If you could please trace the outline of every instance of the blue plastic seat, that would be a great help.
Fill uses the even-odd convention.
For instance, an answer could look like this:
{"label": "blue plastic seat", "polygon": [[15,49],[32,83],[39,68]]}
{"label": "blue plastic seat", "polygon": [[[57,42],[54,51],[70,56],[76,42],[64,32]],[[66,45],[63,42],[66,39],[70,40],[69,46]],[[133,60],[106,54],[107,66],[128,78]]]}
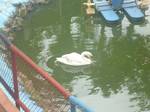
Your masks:
{"label": "blue plastic seat", "polygon": [[110,5],[108,1],[93,0],[93,1],[95,4],[96,8],[99,14],[100,13],[101,14],[106,21],[106,22],[111,23],[116,23],[120,22],[120,18],[117,14],[113,9],[111,5]]}
{"label": "blue plastic seat", "polygon": [[133,1],[129,0],[124,0],[124,2],[122,6],[123,10],[129,19],[130,20],[134,22],[142,21],[144,18],[144,14],[141,9],[139,9],[137,5],[135,0],[134,1],[132,0]]}
{"label": "blue plastic seat", "polygon": [[118,10],[122,8],[123,0],[110,0],[112,1],[112,5],[113,9]]}

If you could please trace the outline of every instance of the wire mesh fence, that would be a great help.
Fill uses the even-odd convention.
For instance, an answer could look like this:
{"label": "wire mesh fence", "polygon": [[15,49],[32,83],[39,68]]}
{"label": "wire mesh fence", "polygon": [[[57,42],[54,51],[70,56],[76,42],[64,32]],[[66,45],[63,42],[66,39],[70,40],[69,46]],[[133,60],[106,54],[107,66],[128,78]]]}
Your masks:
{"label": "wire mesh fence", "polygon": [[[20,107],[21,110],[24,110],[23,108],[25,107],[26,108],[24,104],[22,102],[20,98],[19,100],[15,93],[14,81],[14,77],[12,69],[12,57],[11,53],[5,45],[5,44],[0,38],[0,83],[2,83],[3,87],[4,85],[3,89],[9,98],[10,101],[11,99],[12,103],[16,104],[17,107]],[[24,107],[21,109],[22,105]]]}
{"label": "wire mesh fence", "polygon": [[8,86],[11,90],[12,91],[14,91],[13,78],[11,67],[12,69],[12,67],[10,63],[11,57],[10,58],[10,53],[5,46],[5,45],[0,39],[0,66],[1,64],[0,71],[0,76],[3,81],[5,81]]}
{"label": "wire mesh fence", "polygon": [[[47,82],[47,80],[41,77],[40,73],[39,73],[33,69],[30,65],[29,65],[23,60],[19,58],[21,57],[17,57],[17,66],[18,80],[20,85],[22,85],[22,86],[27,93],[30,94],[30,99],[34,100],[39,106],[43,108],[45,112],[68,112],[69,108],[70,108],[69,103],[68,101],[64,99],[64,98],[51,84]],[[30,104],[31,109],[29,110],[32,110],[33,106],[32,108]]]}

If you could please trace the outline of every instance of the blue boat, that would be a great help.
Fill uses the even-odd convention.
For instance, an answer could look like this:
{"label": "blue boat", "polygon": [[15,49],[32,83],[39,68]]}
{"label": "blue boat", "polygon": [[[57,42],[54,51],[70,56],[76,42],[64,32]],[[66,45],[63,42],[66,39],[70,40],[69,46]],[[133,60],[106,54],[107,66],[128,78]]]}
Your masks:
{"label": "blue boat", "polygon": [[132,22],[139,22],[143,20],[144,20],[144,14],[141,9],[138,8],[138,5],[137,5],[135,0],[124,0],[122,7],[122,8],[124,12],[127,16],[128,19]]}
{"label": "blue boat", "polygon": [[114,11],[112,7],[108,1],[94,0],[93,1],[94,3],[97,11],[104,19],[107,23],[116,23],[120,22],[121,19],[120,18],[116,12]]}

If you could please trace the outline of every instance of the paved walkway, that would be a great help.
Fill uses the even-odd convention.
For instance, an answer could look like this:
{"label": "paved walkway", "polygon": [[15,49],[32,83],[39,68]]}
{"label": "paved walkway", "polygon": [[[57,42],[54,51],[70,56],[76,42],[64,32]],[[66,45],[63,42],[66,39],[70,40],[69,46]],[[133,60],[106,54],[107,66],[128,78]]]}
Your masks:
{"label": "paved walkway", "polygon": [[8,98],[0,88],[0,112],[19,112],[17,108],[11,103],[13,102],[10,102],[10,100]]}
{"label": "paved walkway", "polygon": [[[30,95],[25,91],[23,86],[21,85],[19,85],[19,96],[22,102],[28,107],[31,112],[43,112],[44,110],[40,107],[38,106],[36,102],[32,100]],[[12,78],[13,80],[12,76],[12,72],[11,69],[10,69],[5,61],[5,60],[1,55],[2,55],[1,50],[0,48],[0,76],[2,78],[3,78],[10,88],[13,89],[13,85]],[[2,89],[5,94],[6,94],[9,99],[13,104],[15,103],[13,99],[2,85],[0,82],[0,89]],[[22,112],[22,110],[20,111]]]}

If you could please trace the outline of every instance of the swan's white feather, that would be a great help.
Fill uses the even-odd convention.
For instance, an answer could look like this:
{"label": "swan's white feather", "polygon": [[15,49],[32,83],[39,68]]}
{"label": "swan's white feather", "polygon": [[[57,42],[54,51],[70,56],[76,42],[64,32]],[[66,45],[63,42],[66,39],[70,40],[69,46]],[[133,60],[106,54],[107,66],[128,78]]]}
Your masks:
{"label": "swan's white feather", "polygon": [[83,56],[82,55],[75,52],[72,53],[63,55],[62,57],[56,58],[56,61],[67,65],[77,66],[88,65],[92,63],[93,62],[89,59]]}

